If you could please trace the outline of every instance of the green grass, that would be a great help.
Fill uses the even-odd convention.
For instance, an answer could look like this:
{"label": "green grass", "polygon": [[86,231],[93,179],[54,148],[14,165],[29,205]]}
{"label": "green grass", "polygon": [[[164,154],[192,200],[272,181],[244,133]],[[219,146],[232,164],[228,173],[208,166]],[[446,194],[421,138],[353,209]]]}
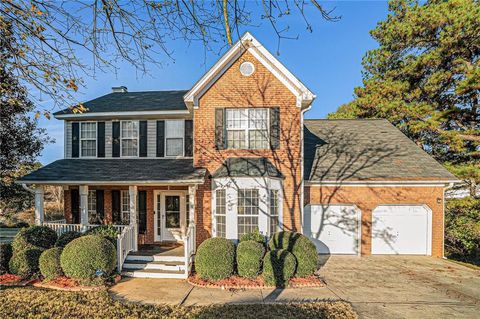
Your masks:
{"label": "green grass", "polygon": [[105,292],[66,292],[45,290],[33,288],[10,288],[0,292],[0,312],[2,318],[145,318],[273,318],[277,319],[286,318],[336,318],[341,319],[357,318],[350,305],[344,302],[320,302],[300,304],[236,305],[194,306],[190,307],[159,305],[149,305],[129,303],[114,300]]}

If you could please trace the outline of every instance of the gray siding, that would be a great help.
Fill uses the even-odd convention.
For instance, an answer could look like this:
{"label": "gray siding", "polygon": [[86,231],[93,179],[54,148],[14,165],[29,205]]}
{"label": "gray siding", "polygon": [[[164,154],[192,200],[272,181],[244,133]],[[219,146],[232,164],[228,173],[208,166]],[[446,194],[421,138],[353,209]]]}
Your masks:
{"label": "gray siding", "polygon": [[112,157],[112,121],[106,121],[105,124],[105,157],[108,158]]}
{"label": "gray siding", "polygon": [[156,120],[148,120],[147,125],[147,157],[156,157]]}

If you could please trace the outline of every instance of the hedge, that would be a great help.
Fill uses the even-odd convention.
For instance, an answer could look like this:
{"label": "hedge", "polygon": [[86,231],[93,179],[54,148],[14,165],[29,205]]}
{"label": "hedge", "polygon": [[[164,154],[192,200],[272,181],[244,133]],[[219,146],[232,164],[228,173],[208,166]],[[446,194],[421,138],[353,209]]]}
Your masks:
{"label": "hedge", "polygon": [[55,247],[64,247],[70,242],[73,240],[82,236],[82,234],[78,232],[74,231],[68,231],[59,236],[55,244]]}
{"label": "hedge", "polygon": [[306,277],[314,274],[317,268],[318,256],[314,243],[304,235],[294,232],[284,231],[282,232],[278,232],[274,234],[269,242],[270,249],[285,249],[292,253],[295,257],[297,262],[296,277]]}
{"label": "hedge", "polygon": [[92,279],[95,277],[100,275],[107,276],[112,273],[116,266],[117,259],[115,246],[107,239],[101,236],[93,235],[88,235],[75,239],[65,246],[60,258],[61,267],[66,276],[79,279]]}
{"label": "hedge", "polygon": [[97,227],[90,229],[83,234],[88,235],[99,235],[104,237],[110,241],[115,247],[117,243],[117,238],[119,234],[118,230],[112,225],[102,225]]}
{"label": "hedge", "polygon": [[43,251],[42,249],[37,248],[33,248],[20,251],[15,251],[9,263],[9,268],[11,273],[17,275],[21,277],[26,278],[33,276],[38,275],[39,269],[39,258]]}
{"label": "hedge", "polygon": [[263,245],[265,245],[265,236],[263,235],[257,229],[254,231],[249,233],[243,234],[240,238],[240,242],[253,240]]}
{"label": "hedge", "polygon": [[254,278],[260,274],[262,266],[263,257],[265,253],[264,247],[262,244],[252,240],[240,242],[237,247],[237,268],[239,276],[250,278]]}
{"label": "hedge", "polygon": [[224,238],[209,238],[199,245],[195,258],[195,269],[200,278],[211,280],[218,280],[223,279],[233,274],[235,259],[235,247],[232,241]]}
{"label": "hedge", "polygon": [[278,287],[285,287],[288,283],[290,279],[294,275],[296,266],[296,260],[294,255],[288,251],[283,249],[276,249],[271,251],[267,252],[263,260],[263,277],[266,283]]}
{"label": "hedge", "polygon": [[9,262],[12,256],[12,248],[10,243],[0,243],[0,275],[4,274],[9,272]]}
{"label": "hedge", "polygon": [[12,243],[12,248],[14,253],[20,251],[38,248],[44,250],[53,247],[57,239],[57,235],[55,231],[45,226],[33,226],[26,228],[22,228],[15,236]]}
{"label": "hedge", "polygon": [[41,273],[45,279],[49,280],[64,275],[60,264],[60,259],[61,253],[63,249],[62,247],[57,247],[46,250],[42,253],[39,259],[39,268]]}

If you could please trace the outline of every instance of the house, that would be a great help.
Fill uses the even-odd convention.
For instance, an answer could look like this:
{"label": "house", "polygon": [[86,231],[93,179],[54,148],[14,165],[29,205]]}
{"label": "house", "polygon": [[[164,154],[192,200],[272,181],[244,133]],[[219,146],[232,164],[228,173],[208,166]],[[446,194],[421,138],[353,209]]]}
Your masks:
{"label": "house", "polygon": [[[79,113],[69,108],[55,113],[55,118],[65,122],[65,157],[21,178],[20,183],[35,185],[35,222],[51,227],[60,233],[69,230],[85,230],[99,224],[115,224],[121,233],[117,242],[119,268],[129,275],[141,277],[184,278],[190,269],[195,249],[203,240],[215,236],[237,240],[244,234],[257,229],[266,236],[280,230],[292,230],[302,232],[314,241],[320,254],[415,254],[443,257],[444,191],[458,180],[386,120],[303,120],[315,96],[250,34],[246,33],[190,90],[139,92],[130,92],[124,87],[113,88],[113,92],[84,103],[86,111]],[[43,189],[45,185],[63,185],[65,200],[65,222],[45,223],[43,215]]]}

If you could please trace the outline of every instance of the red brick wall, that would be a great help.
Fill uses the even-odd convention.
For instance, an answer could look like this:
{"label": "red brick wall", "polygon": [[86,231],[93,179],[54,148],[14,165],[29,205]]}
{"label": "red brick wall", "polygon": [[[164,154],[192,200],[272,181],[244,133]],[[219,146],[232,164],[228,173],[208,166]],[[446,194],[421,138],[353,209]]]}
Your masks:
{"label": "red brick wall", "polygon": [[371,236],[372,212],[377,206],[385,204],[426,204],[432,211],[432,255],[438,257],[443,257],[444,211],[443,194],[444,190],[443,187],[350,187],[344,186],[340,187],[312,186],[307,186],[305,189],[305,205],[312,204],[354,204],[362,211],[361,252],[362,255],[371,255]]}
{"label": "red brick wall", "polygon": [[[229,157],[250,156],[267,157],[285,175],[284,186],[284,204],[283,223],[287,229],[299,230],[301,223],[300,209],[301,189],[301,109],[296,106],[296,97],[268,70],[247,51],[219,78],[199,100],[199,107],[194,110],[194,166],[207,168],[207,175],[213,172]],[[280,107],[281,146],[276,150],[215,150],[215,109],[226,107]],[[198,188],[196,205],[197,239],[198,243],[211,236],[211,182],[207,179],[205,184]],[[239,71],[239,65],[245,61],[251,61],[255,66],[255,72],[249,77],[242,76]]]}

